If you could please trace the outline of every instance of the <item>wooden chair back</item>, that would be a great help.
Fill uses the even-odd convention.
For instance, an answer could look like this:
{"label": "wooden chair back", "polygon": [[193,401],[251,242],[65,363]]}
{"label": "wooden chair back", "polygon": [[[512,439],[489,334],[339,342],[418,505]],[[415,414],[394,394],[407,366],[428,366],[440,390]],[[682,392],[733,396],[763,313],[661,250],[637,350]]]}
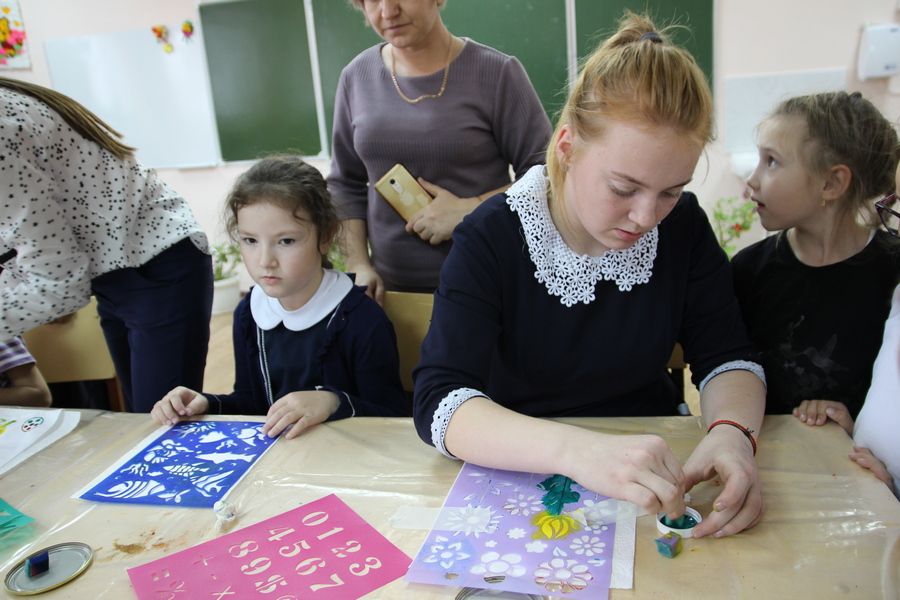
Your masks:
{"label": "wooden chair back", "polygon": [[687,398],[686,385],[691,383],[685,380],[685,371],[687,366],[684,360],[682,347],[676,342],[668,362],[667,367],[669,375],[679,392],[681,400],[681,404],[685,407],[679,406],[679,411],[685,410],[687,404],[683,401]]}
{"label": "wooden chair back", "polygon": [[[397,337],[401,380],[405,390],[409,392],[413,391],[412,371],[419,361],[421,344],[430,326],[433,304],[433,294],[389,291],[385,293],[384,310],[393,324]],[[684,372],[686,365],[684,361],[682,347],[676,343],[667,366],[670,371],[670,375],[679,390],[684,390]]]}
{"label": "wooden chair back", "polygon": [[433,304],[433,295],[426,293],[400,292],[389,291],[385,293],[384,310],[393,324],[397,336],[401,379],[404,389],[410,393],[413,389],[413,384],[411,374],[419,360],[421,344],[430,326]]}
{"label": "wooden chair back", "polygon": [[114,366],[99,321],[96,300],[93,296],[89,303],[65,322],[45,324],[25,333],[23,337],[30,353],[34,356],[38,367],[48,383],[105,380],[107,384],[110,406],[114,410],[123,411],[124,405]]}

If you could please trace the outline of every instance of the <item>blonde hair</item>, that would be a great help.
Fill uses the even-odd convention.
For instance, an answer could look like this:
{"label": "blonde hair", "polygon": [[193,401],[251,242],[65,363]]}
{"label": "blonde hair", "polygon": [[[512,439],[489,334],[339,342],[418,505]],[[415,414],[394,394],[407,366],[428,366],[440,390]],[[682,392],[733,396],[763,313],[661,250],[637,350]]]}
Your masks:
{"label": "blonde hair", "polygon": [[553,197],[561,198],[565,169],[556,153],[556,143],[563,127],[569,125],[580,140],[596,140],[603,134],[604,126],[611,120],[670,127],[696,141],[702,147],[713,137],[713,108],[712,98],[706,78],[694,59],[687,51],[670,43],[666,30],[660,31],[648,16],[626,11],[620,22],[617,32],[599,46],[585,62],[561,112],[547,151],[547,170]]}
{"label": "blonde hair", "polygon": [[86,108],[71,98],[51,89],[22,81],[0,77],[0,86],[29,96],[39,101],[60,115],[66,122],[70,126],[85,138],[96,143],[108,151],[120,160],[133,155],[135,149],[123,143],[118,139],[123,136]]}

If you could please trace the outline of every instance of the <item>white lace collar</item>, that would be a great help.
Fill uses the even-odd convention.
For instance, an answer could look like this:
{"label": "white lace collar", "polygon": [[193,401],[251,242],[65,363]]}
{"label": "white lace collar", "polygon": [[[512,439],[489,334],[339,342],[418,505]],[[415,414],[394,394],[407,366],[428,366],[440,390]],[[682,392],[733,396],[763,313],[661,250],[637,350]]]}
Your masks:
{"label": "white lace collar", "polygon": [[536,268],[535,278],[546,286],[548,293],[560,298],[561,303],[568,307],[578,303],[588,304],[595,300],[595,287],[599,280],[614,281],[621,292],[630,291],[634,285],[648,283],[652,275],[652,267],[657,253],[658,231],[657,226],[644,235],[632,246],[623,250],[610,250],[597,257],[577,254],[567,246],[552,220],[547,201],[548,182],[544,165],[535,165],[507,191],[507,205],[519,215],[531,259]]}
{"label": "white lace collar", "polygon": [[267,296],[259,285],[252,288],[250,302],[251,314],[258,327],[264,330],[270,330],[283,322],[286,328],[292,331],[301,331],[313,326],[334,310],[352,288],[353,284],[349,277],[343,273],[326,269],[319,287],[307,303],[299,309],[291,311],[284,309],[278,299]]}

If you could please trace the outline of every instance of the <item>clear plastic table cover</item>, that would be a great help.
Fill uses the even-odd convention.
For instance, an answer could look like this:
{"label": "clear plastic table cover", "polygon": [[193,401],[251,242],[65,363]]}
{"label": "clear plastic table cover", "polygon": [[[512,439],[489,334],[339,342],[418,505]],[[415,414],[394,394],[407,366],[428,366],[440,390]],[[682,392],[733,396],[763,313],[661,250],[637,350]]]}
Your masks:
{"label": "clear plastic table cover", "polygon": [[[897,598],[900,588],[900,505],[885,485],[847,459],[852,442],[836,424],[812,429],[788,415],[767,417],[761,436],[758,457],[766,507],[765,519],[752,530],[725,539],[691,539],[676,560],[660,556],[655,549],[656,528],[653,514],[638,518],[633,590],[611,590],[611,599],[642,598]],[[92,503],[70,497],[157,427],[147,415],[85,411],[75,431],[0,478],[0,497],[37,521],[0,542],[0,575],[4,576],[21,558],[42,547],[66,541],[82,541],[94,548],[94,564],[75,581],[41,596],[48,599],[126,599],[134,596],[125,570],[222,534],[214,510]],[[227,525],[229,531],[249,525],[333,492],[412,558],[428,532],[423,529],[397,529],[391,525],[391,516],[407,507],[440,507],[462,463],[447,459],[419,440],[409,419],[357,418],[317,426],[294,440],[280,440],[250,471],[227,498],[236,515]],[[659,433],[683,461],[703,434],[696,417],[566,419],[571,424],[612,434]],[[400,579],[368,595],[372,598],[454,598],[460,589],[412,584]],[[691,489],[691,505],[707,515],[720,486],[711,481]]]}

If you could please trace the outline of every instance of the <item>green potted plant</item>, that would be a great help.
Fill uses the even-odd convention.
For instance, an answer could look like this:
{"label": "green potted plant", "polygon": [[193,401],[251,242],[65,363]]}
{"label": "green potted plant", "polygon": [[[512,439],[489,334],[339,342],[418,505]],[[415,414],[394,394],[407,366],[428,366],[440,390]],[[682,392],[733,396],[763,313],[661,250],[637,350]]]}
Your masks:
{"label": "green potted plant", "polygon": [[212,313],[217,314],[232,312],[240,300],[239,276],[237,268],[241,260],[240,248],[235,242],[229,241],[213,245],[211,249],[213,262],[214,290]]}
{"label": "green potted plant", "polygon": [[755,206],[753,202],[748,200],[743,200],[737,197],[725,197],[717,200],[713,210],[712,224],[719,243],[730,259],[736,251],[735,241],[752,226],[755,216]]}

